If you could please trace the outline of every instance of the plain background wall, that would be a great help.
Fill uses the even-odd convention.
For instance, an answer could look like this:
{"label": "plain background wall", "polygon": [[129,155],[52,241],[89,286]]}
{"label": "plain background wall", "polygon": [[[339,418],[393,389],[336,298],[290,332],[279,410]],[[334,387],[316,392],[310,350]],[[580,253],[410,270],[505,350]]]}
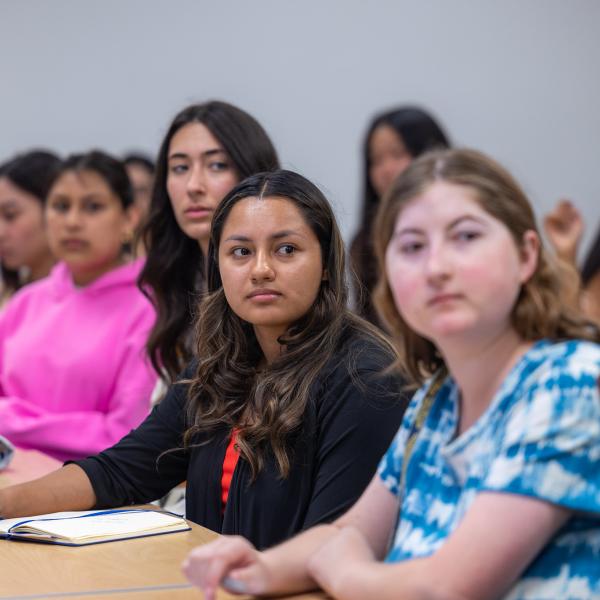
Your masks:
{"label": "plain background wall", "polygon": [[216,98],[235,103],[255,116],[272,136],[284,164],[317,182],[333,202],[347,241],[357,225],[361,181],[360,144],[368,121],[374,112],[401,103],[419,103],[441,119],[455,144],[476,147],[499,159],[516,175],[530,195],[539,215],[551,208],[559,197],[572,197],[587,217],[586,246],[598,225],[600,210],[600,3],[596,0],[418,0],[382,0],[376,3],[358,0],[222,0],[209,2],[202,0],[0,0],[0,160],[31,146],[47,146],[63,153],[98,147],[117,153],[139,148],[154,154],[170,119],[187,103]]}

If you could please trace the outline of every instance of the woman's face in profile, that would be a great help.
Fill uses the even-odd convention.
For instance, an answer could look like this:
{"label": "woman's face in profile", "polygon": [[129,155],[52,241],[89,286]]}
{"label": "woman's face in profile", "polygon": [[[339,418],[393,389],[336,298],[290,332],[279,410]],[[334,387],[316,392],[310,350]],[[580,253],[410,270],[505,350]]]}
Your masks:
{"label": "woman's face in profile", "polygon": [[0,253],[4,266],[16,270],[22,267],[28,267],[33,270],[41,263],[47,261],[50,251],[43,221],[43,203],[34,196],[16,186],[7,177],[0,177]]}
{"label": "woman's face in profile", "polygon": [[409,165],[413,159],[400,136],[391,125],[383,124],[375,128],[369,142],[369,178],[376,193],[380,197],[387,191],[393,182]]}
{"label": "woman's face in profile", "polygon": [[316,300],[324,275],[321,247],[315,234],[294,202],[284,197],[255,198],[251,197],[239,201],[231,210],[223,227],[219,249],[219,268],[225,296],[232,310],[242,319],[254,325],[255,329],[268,329],[280,336],[294,322],[306,314]]}

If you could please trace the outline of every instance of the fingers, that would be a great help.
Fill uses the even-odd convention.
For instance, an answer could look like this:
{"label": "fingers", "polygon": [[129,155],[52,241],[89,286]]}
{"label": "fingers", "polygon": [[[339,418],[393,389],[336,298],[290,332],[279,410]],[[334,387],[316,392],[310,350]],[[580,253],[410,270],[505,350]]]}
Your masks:
{"label": "fingers", "polygon": [[[202,588],[207,600],[211,600],[215,597],[216,591],[223,579],[227,577],[230,571],[235,568],[246,567],[257,561],[258,553],[250,543],[241,537],[230,537],[224,536],[211,543],[192,550],[182,565],[183,572],[192,584]],[[235,591],[235,585],[229,587],[231,592],[244,593]]]}
{"label": "fingers", "polygon": [[238,568],[231,570],[227,576],[222,580],[221,585],[231,593],[258,595],[263,594],[267,592],[267,576],[263,564],[258,561],[244,568]]}

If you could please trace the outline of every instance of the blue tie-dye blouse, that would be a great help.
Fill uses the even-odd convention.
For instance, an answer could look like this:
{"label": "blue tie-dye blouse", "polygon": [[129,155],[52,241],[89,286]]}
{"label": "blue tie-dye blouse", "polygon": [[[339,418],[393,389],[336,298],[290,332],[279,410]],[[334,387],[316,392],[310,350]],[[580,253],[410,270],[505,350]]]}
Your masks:
{"label": "blue tie-dye blouse", "polygon": [[417,436],[406,470],[405,491],[399,491],[404,449],[428,385],[421,388],[412,399],[399,432],[380,464],[378,472],[385,486],[401,498],[401,516],[386,561],[393,562],[432,554],[456,528],[480,491],[499,491],[538,498],[578,512],[554,537],[525,571],[506,597],[512,599],[600,598],[600,398],[598,384],[600,373],[600,345],[578,341],[555,343],[541,341],[534,345],[514,367],[484,414],[466,431],[455,437],[458,421],[458,389],[450,376],[444,381]]}

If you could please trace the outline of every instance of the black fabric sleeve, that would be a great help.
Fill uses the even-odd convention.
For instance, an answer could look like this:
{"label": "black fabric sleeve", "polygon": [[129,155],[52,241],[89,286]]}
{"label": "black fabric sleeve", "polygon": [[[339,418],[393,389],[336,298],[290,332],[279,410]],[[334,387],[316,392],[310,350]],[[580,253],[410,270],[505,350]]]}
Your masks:
{"label": "black fabric sleeve", "polygon": [[186,479],[189,453],[181,448],[185,422],[185,408],[187,385],[177,383],[171,385],[166,395],[139,427],[133,430],[115,445],[99,454],[74,463],[83,469],[90,480],[97,499],[96,508],[103,508],[148,502],[160,498],[172,488]]}
{"label": "black fabric sleeve", "polygon": [[325,522],[331,522],[348,510],[360,496],[371,480],[382,457],[399,428],[409,397],[404,390],[404,382],[397,374],[382,374],[390,362],[389,357],[376,347],[366,346],[359,360],[360,365],[354,373],[341,366],[328,378],[321,391],[322,397],[317,399],[317,453],[311,498],[303,525],[303,529]]}

